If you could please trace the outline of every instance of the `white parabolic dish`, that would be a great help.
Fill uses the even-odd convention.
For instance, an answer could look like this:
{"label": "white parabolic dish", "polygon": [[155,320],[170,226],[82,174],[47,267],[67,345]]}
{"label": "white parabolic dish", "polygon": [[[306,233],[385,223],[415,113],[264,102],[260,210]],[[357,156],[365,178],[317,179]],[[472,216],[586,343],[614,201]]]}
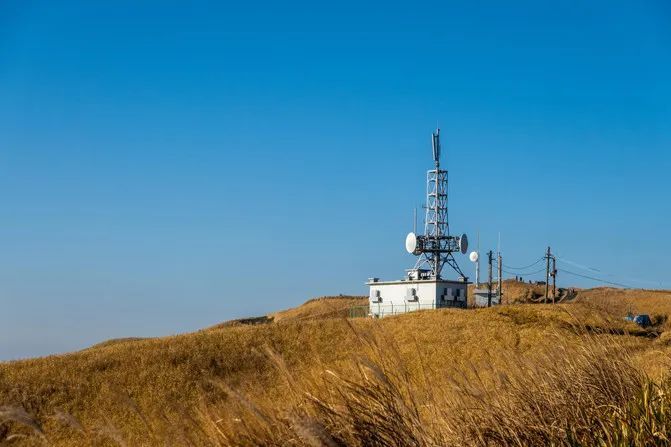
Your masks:
{"label": "white parabolic dish", "polygon": [[478,252],[474,251],[470,253],[469,258],[471,262],[477,262],[479,258],[479,256]]}
{"label": "white parabolic dish", "polygon": [[417,248],[417,239],[416,235],[412,232],[411,232],[406,236],[405,245],[406,249],[408,253],[414,254],[414,253]]}

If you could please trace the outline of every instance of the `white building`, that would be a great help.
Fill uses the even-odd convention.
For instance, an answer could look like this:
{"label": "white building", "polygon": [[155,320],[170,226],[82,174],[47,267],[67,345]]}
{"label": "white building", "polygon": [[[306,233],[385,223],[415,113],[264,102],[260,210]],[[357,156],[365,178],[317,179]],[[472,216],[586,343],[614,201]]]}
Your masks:
{"label": "white building", "polygon": [[371,316],[380,317],[418,310],[442,308],[448,307],[467,308],[468,282],[430,278],[426,270],[410,270],[406,279],[393,281],[382,281],[377,278],[372,278],[366,283],[370,288],[369,304]]}

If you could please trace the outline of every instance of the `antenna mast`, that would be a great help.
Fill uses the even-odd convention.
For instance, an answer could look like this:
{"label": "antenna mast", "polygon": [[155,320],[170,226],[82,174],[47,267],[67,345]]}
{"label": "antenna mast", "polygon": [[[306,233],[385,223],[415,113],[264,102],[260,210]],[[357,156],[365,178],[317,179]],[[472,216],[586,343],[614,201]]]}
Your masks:
{"label": "antenna mast", "polygon": [[417,208],[415,207],[413,211],[413,233],[416,233],[417,221]]}
{"label": "antenna mast", "polygon": [[[432,135],[432,146],[435,169],[427,171],[427,195],[425,225],[425,233],[421,236],[422,248],[422,255],[416,263],[415,270],[425,264],[429,265],[432,277],[439,279],[445,264],[453,268],[462,278],[466,278],[454,259],[453,252],[460,252],[462,242],[459,237],[451,236],[449,230],[447,196],[448,172],[440,169],[440,157],[441,153],[440,136],[440,131],[438,128]],[[464,240],[464,246],[468,242]]]}

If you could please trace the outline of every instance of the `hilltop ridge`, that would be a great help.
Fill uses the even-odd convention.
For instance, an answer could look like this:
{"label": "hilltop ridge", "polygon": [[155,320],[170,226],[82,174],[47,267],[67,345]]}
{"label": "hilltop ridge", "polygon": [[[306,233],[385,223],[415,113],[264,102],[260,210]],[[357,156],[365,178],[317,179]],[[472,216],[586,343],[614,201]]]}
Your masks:
{"label": "hilltop ridge", "polygon": [[[354,367],[353,359],[363,355],[371,343],[362,341],[371,337],[382,351],[392,349],[413,375],[421,369],[440,370],[448,365],[489,364],[494,371],[506,356],[523,354],[532,357],[544,349],[546,340],[557,337],[578,344],[583,340],[576,327],[589,328],[590,332],[620,334],[619,342],[635,351],[634,359],[652,376],[660,376],[665,369],[662,353],[671,354],[667,339],[667,323],[671,310],[671,292],[598,288],[579,290],[573,302],[560,304],[509,304],[486,309],[446,309],[422,311],[376,320],[367,318],[346,319],[350,307],[367,304],[367,297],[340,296],[312,299],[295,308],[271,313],[266,316],[224,323],[192,333],[158,338],[108,341],[78,352],[0,364],[0,404],[18,407],[35,416],[54,445],[85,445],[96,443],[53,415],[63,413],[73,416],[82,427],[114,426],[126,443],[133,445],[147,443],[147,428],[143,418],[151,419],[153,431],[184,430],[205,402],[223,409],[234,403],[213,384],[220,383],[245,395],[249,402],[279,411],[287,405],[282,397],[297,383],[310,383],[326,371],[348,371]],[[539,288],[534,285],[505,281],[504,290],[512,302],[529,301]],[[643,329],[621,319],[628,310],[650,313],[655,323],[653,328]],[[10,424],[0,424],[0,438],[22,428]],[[289,382],[278,371],[278,361],[281,357],[280,365],[292,374]],[[191,434],[196,440],[205,433]],[[235,430],[227,425],[221,430]]]}

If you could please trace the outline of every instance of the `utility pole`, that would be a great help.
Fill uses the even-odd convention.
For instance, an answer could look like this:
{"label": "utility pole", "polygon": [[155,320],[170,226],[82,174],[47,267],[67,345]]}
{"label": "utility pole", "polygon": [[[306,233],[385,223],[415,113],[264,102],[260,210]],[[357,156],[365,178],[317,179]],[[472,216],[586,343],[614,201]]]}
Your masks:
{"label": "utility pole", "polygon": [[498,292],[499,304],[502,304],[502,257],[500,251],[498,254],[498,285]]}
{"label": "utility pole", "polygon": [[490,250],[488,253],[488,307],[491,307],[492,303],[492,278],[493,274],[492,269],[493,256],[493,252]]}
{"label": "utility pole", "polygon": [[547,303],[549,292],[549,283],[550,269],[550,265],[551,249],[548,245],[547,252],[547,253],[545,257],[546,259],[546,275],[545,288],[545,292],[544,303]]}
{"label": "utility pole", "polygon": [[557,272],[556,265],[556,260],[555,256],[552,256],[552,274],[551,272],[553,282],[552,291],[552,300],[553,304],[555,304],[556,292],[556,276]]}

